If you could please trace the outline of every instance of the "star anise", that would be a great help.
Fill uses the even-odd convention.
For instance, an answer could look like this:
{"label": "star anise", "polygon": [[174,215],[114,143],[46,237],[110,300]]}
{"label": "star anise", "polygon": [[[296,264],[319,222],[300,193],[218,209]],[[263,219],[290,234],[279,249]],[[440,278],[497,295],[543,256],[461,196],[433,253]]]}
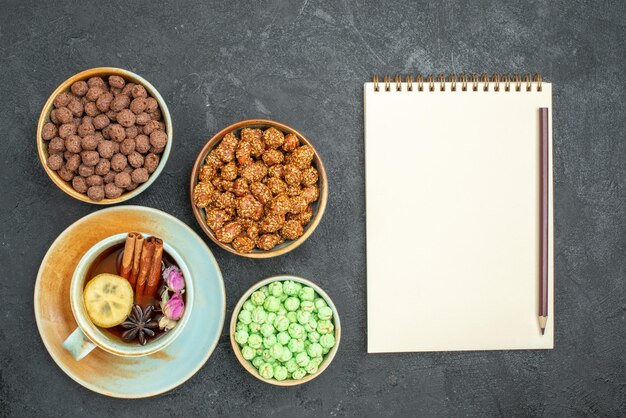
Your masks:
{"label": "star anise", "polygon": [[158,321],[153,320],[154,306],[149,304],[143,311],[139,305],[135,304],[132,309],[126,321],[121,324],[121,326],[127,329],[123,332],[122,337],[125,341],[131,341],[138,338],[141,345],[145,345],[147,342],[146,336],[155,337],[155,329],[158,329]]}

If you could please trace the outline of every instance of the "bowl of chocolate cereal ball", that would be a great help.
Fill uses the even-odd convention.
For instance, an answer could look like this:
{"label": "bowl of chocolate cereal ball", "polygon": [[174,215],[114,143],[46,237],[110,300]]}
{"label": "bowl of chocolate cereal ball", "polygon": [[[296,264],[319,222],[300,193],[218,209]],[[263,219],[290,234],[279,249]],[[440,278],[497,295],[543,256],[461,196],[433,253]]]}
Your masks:
{"label": "bowl of chocolate cereal ball", "polygon": [[279,386],[293,386],[305,383],[319,376],[331,363],[339,347],[341,335],[341,327],[338,312],[330,297],[319,286],[304,278],[289,275],[271,277],[258,282],[245,292],[233,310],[230,326],[230,338],[234,353],[241,365],[253,376],[267,383]]}
{"label": "bowl of chocolate cereal ball", "polygon": [[328,200],[328,183],[325,169],[318,153],[308,139],[290,126],[270,120],[256,119],[238,122],[222,129],[211,138],[199,153],[191,173],[190,188],[191,202],[194,214],[203,231],[220,247],[238,255],[253,258],[267,258],[285,254],[302,244],[313,232],[322,218]]}
{"label": "bowl of chocolate cereal ball", "polygon": [[162,97],[150,83],[138,75],[120,68],[104,67],[82,71],[63,82],[51,95],[44,106],[39,119],[37,131],[37,146],[40,159],[47,174],[59,188],[69,195],[81,201],[103,205],[123,202],[137,195],[149,187],[161,172],[168,158],[172,144],[172,124],[168,109]]}

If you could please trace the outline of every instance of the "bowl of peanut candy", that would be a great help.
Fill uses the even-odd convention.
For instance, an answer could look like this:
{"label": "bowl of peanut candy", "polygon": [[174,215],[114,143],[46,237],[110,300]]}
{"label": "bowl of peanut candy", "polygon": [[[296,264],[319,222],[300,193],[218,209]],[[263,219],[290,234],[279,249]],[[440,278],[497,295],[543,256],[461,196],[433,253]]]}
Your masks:
{"label": "bowl of peanut candy", "polygon": [[239,122],[226,127],[214,135],[203,148],[196,159],[191,175],[190,186],[191,203],[195,217],[203,230],[218,246],[232,253],[251,258],[267,258],[285,254],[302,244],[313,232],[322,218],[328,200],[328,188],[326,172],[318,153],[304,136],[290,126],[270,120],[254,119]]}

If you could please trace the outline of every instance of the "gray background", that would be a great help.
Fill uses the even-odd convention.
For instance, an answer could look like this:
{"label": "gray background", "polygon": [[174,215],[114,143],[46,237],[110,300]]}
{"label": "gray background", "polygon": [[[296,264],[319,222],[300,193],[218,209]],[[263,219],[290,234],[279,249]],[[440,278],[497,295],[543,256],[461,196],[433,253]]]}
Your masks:
{"label": "gray background", "polygon": [[[624,71],[626,10],[623,2],[542,1],[524,2],[405,2],[382,5],[380,1],[275,1],[259,2],[128,2],[110,3],[2,1],[0,12],[0,115],[1,229],[0,415],[53,415],[149,416],[167,414],[341,415],[540,416],[624,415],[626,411],[626,297],[624,289],[626,238]],[[344,331],[341,348],[332,366],[317,380],[298,388],[278,389],[251,378],[235,360],[225,332],[208,363],[182,387],[154,399],[131,401],[110,399],[87,390],[72,381],[52,362],[37,333],[31,302],[37,269],[49,245],[70,223],[100,208],[72,200],[53,185],[40,166],[35,147],[35,126],[43,103],[60,82],[78,71],[97,66],[118,66],[141,74],[158,88],[170,107],[175,129],[175,147],[162,175],[150,189],[129,203],[159,208],[183,220],[201,234],[190,208],[187,186],[192,162],[207,138],[226,125],[242,119],[264,117],[289,123],[313,140],[329,171],[330,197],[326,215],[314,235],[296,251],[273,260],[255,261],[233,256],[210,243],[223,272],[227,290],[228,316],[238,297],[257,279],[280,273],[295,273],[312,279],[329,291],[341,312]],[[365,233],[362,84],[374,74],[461,72],[540,72],[554,84],[554,135],[556,308],[555,349],[551,351],[491,352],[366,355]]]}

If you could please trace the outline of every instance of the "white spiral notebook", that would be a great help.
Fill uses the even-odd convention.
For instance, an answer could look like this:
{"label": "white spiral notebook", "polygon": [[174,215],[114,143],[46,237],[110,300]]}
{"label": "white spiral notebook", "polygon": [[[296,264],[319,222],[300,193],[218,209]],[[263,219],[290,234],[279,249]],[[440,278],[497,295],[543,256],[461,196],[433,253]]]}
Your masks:
{"label": "white spiral notebook", "polygon": [[[552,85],[539,79],[499,76],[479,78],[473,77],[413,78],[368,82],[364,84],[366,177],[368,352],[449,351],[553,348],[554,316],[552,173]],[[539,287],[539,107],[547,107],[549,111],[548,322],[543,336],[538,323]]]}

